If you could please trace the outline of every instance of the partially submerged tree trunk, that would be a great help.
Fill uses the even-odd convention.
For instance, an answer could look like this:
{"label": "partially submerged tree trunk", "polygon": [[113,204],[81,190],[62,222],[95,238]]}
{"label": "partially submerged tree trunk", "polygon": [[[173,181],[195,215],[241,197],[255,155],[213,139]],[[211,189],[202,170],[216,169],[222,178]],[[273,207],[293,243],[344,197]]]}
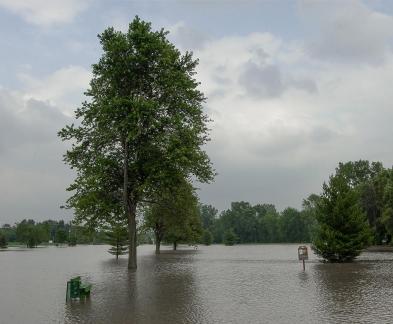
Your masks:
{"label": "partially submerged tree trunk", "polygon": [[137,267],[137,250],[136,231],[136,230],[135,207],[132,211],[132,208],[128,214],[128,219],[129,239],[129,251],[128,268],[131,269],[136,269]]}
{"label": "partially submerged tree trunk", "polygon": [[155,247],[155,252],[156,254],[160,254],[160,248],[161,240],[159,239],[158,238],[156,234],[155,246],[156,248]]}
{"label": "partially submerged tree trunk", "polygon": [[159,221],[155,223],[154,234],[155,232],[155,245],[156,247],[155,252],[156,254],[160,254],[160,248],[161,242],[163,238],[164,232],[163,234],[164,229],[164,225],[160,222]]}
{"label": "partially submerged tree trunk", "polygon": [[123,183],[123,198],[128,222],[129,240],[129,250],[128,269],[137,269],[137,251],[136,247],[137,243],[136,230],[136,207],[135,203],[131,199],[130,194],[128,189],[129,187],[128,166],[129,158],[128,144],[125,140],[123,146],[124,150]]}

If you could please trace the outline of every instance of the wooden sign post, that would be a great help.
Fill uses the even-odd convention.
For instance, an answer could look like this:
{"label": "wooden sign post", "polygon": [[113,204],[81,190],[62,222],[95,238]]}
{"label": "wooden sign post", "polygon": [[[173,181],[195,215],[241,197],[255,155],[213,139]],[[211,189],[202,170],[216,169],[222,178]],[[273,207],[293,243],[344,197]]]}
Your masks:
{"label": "wooden sign post", "polygon": [[308,260],[308,250],[307,246],[299,246],[298,249],[298,256],[299,260],[301,260],[303,264],[303,271],[305,271],[305,260]]}

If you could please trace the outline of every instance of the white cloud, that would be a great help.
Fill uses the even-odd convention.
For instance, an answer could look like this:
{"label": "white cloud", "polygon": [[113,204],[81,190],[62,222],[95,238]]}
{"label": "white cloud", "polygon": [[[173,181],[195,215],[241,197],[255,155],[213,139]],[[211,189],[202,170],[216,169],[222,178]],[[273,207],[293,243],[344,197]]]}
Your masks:
{"label": "white cloud", "polygon": [[211,40],[211,37],[207,34],[199,31],[186,25],[184,22],[179,22],[169,27],[168,26],[169,35],[169,39],[182,49],[187,50],[195,50],[200,48],[204,46],[207,41]]}
{"label": "white cloud", "polygon": [[28,22],[36,25],[47,26],[54,24],[64,23],[68,23],[72,21],[76,15],[83,11],[88,7],[92,0],[0,0],[0,6],[20,16]]}
{"label": "white cloud", "polygon": [[26,99],[34,99],[47,102],[52,105],[60,107],[65,114],[72,115],[75,108],[79,106],[83,99],[83,93],[88,88],[91,77],[91,72],[83,67],[77,66],[69,66],[60,69],[47,76],[40,78],[35,77],[30,74],[24,73],[19,73],[19,79],[24,83],[23,96]]}
{"label": "white cloud", "polygon": [[224,37],[207,43],[194,54],[200,58],[198,80],[202,82],[201,88],[208,97],[207,110],[214,121],[212,125],[212,140],[207,147],[219,174],[214,184],[202,186],[201,199],[224,209],[232,199],[273,202],[282,208],[287,204],[299,207],[303,198],[312,192],[320,192],[322,183],[334,170],[339,161],[365,159],[382,161],[389,167],[393,162],[389,151],[392,132],[390,122],[393,117],[391,106],[393,95],[390,89],[393,79],[393,54],[387,49],[384,55],[384,61],[379,64],[359,64],[331,61],[327,66],[323,60],[310,59],[305,42],[295,42],[288,44],[271,34],[255,33],[242,37]]}

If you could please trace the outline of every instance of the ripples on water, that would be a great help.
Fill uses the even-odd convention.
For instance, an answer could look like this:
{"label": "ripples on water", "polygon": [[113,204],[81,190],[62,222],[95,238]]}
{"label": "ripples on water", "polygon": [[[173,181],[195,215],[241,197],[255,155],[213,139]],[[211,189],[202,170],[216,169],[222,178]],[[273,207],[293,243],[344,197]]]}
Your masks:
{"label": "ripples on water", "polygon": [[[133,272],[128,271],[126,257],[117,261],[108,254],[106,246],[81,246],[70,248],[45,248],[15,252],[11,251],[0,252],[0,324],[29,323],[175,323],[393,323],[393,253],[363,253],[358,262],[347,264],[322,264],[312,255],[304,273],[297,259],[297,245],[244,245],[231,247],[219,246],[201,247],[196,251],[185,247],[178,251],[165,251],[159,256],[154,255],[154,248],[150,246],[139,247],[139,269]],[[85,302],[65,303],[66,280],[75,275],[79,275],[93,284],[92,297]]]}

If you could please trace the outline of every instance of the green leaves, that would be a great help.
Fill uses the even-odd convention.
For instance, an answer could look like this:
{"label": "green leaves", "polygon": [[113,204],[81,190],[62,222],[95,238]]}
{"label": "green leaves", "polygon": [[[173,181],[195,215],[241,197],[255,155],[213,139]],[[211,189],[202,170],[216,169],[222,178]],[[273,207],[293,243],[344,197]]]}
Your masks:
{"label": "green leaves", "polygon": [[128,243],[128,233],[127,226],[125,222],[114,221],[108,226],[106,226],[105,237],[105,242],[112,247],[107,251],[111,254],[116,256],[116,258],[127,253],[128,249],[127,247]]}
{"label": "green leaves", "polygon": [[188,243],[194,243],[198,241],[202,233],[202,227],[199,209],[198,201],[193,188],[185,179],[179,181],[176,188],[169,189],[162,188],[161,195],[156,197],[156,201],[147,208],[145,215],[145,226],[154,230],[158,236],[168,242],[175,243],[179,242]]}
{"label": "green leaves", "polygon": [[366,215],[359,205],[359,201],[358,192],[351,187],[347,179],[340,174],[330,177],[329,184],[324,184],[323,188],[323,192],[320,198],[317,202],[316,216],[318,223],[318,227],[313,242],[313,248],[316,253],[326,260],[336,262],[350,261],[360,254],[363,249],[371,243],[371,232],[367,222]]}

